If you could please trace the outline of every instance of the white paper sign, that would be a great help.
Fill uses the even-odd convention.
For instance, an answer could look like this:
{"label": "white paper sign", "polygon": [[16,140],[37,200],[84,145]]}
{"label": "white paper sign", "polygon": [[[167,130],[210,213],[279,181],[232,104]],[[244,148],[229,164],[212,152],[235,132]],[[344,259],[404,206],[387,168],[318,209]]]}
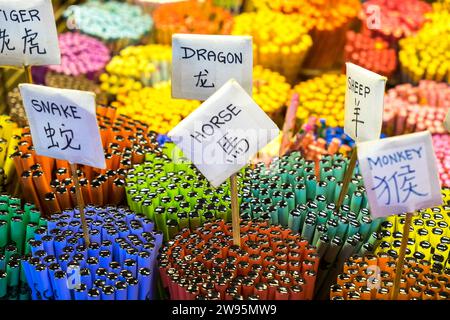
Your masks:
{"label": "white paper sign", "polygon": [[368,197],[371,212],[374,217],[378,217],[414,211],[442,204],[442,198],[435,154],[433,148],[431,134],[427,131],[378,140],[358,143],[357,150],[360,167]]}
{"label": "white paper sign", "polygon": [[347,76],[347,80],[345,100],[345,117],[344,132],[354,140],[359,142],[379,139],[381,133],[383,112],[384,94],[386,78],[368,70],[351,63],[346,63]]}
{"label": "white paper sign", "polygon": [[30,126],[34,146],[37,154],[54,158],[66,160],[72,163],[81,164],[103,169],[106,168],[103,148],[97,121],[95,107],[95,94],[91,92],[54,88],[29,84],[20,84],[19,87],[25,109]]}
{"label": "white paper sign", "polygon": [[450,110],[449,110],[446,115],[444,122],[444,126],[447,131],[450,132]]}
{"label": "white paper sign", "polygon": [[172,38],[172,97],[179,98],[205,100],[230,79],[235,79],[247,92],[250,96],[252,93],[252,79],[253,61],[252,38],[248,36],[210,35],[182,34],[175,34]]}
{"label": "white paper sign", "polygon": [[242,87],[232,78],[199,107],[173,129],[168,135],[173,141],[196,166],[211,183],[215,188],[247,164],[248,160],[269,142],[278,136],[279,130],[275,124],[252,99]]}
{"label": "white paper sign", "polygon": [[51,0],[0,0],[0,65],[11,65],[15,66],[30,65],[51,65],[60,64],[61,57],[58,42],[57,33]]}

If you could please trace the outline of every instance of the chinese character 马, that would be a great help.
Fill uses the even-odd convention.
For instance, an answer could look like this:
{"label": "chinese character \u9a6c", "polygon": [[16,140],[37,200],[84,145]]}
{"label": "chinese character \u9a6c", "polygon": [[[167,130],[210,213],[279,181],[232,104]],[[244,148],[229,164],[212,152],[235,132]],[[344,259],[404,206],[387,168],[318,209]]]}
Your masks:
{"label": "chinese character \u9a6c", "polygon": [[404,203],[412,196],[420,197],[424,197],[428,195],[428,193],[424,193],[417,190],[419,186],[414,181],[416,177],[416,170],[412,169],[410,165],[405,165],[400,167],[401,170],[395,172],[390,176],[374,176],[374,179],[378,181],[378,184],[371,190],[380,190],[380,193],[377,193],[377,199],[381,198],[385,200],[385,205],[392,205]]}
{"label": "chinese character \u9a6c", "polygon": [[11,46],[10,45],[10,36],[6,33],[6,29],[0,29],[0,44],[1,42],[0,49],[0,53],[2,53],[6,50],[11,51],[15,50],[15,47]]}
{"label": "chinese character \u9a6c", "polygon": [[192,77],[197,78],[196,87],[207,88],[213,88],[215,87],[214,83],[210,84],[207,84],[208,80],[207,77],[209,72],[205,69],[204,70],[205,73],[203,73],[203,71],[201,71],[197,74]]}
{"label": "chinese character \u9a6c", "polygon": [[243,138],[239,139],[238,137],[230,137],[228,133],[226,133],[223,137],[219,139],[217,143],[228,156],[231,156],[225,160],[230,163],[232,163],[237,157],[246,153],[249,149],[249,143],[247,139]]}

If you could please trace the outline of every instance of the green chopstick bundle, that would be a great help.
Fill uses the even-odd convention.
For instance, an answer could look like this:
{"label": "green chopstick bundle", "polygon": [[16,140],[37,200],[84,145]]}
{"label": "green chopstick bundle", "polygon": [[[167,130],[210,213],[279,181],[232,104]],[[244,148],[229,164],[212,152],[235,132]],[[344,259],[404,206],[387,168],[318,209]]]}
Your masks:
{"label": "green chopstick bundle", "polygon": [[34,204],[25,204],[22,208],[20,199],[12,197],[8,195],[0,195],[0,299],[21,300],[29,300],[29,292],[24,273],[21,267],[21,257],[26,254],[30,253],[30,249],[28,240],[34,237],[34,231],[39,227],[47,223],[41,216],[40,212],[35,208]]}
{"label": "green chopstick bundle", "polygon": [[[172,238],[182,229],[188,226],[192,231],[206,222],[221,219],[231,222],[231,200],[229,183],[225,182],[217,188],[213,188],[200,172],[182,156],[181,151],[171,143],[166,143],[163,148],[146,154],[144,163],[134,166],[128,171],[125,190],[128,204],[132,210],[145,215],[155,222],[156,228],[163,232],[165,241]],[[240,180],[242,180],[243,171],[238,174]]]}

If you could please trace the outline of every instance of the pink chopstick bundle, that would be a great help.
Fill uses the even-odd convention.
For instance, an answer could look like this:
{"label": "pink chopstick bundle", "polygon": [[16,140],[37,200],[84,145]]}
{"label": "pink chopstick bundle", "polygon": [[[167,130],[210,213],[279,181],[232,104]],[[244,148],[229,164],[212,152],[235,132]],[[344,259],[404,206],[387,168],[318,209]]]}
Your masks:
{"label": "pink chopstick bundle", "polygon": [[441,135],[433,135],[433,144],[435,152],[438,162],[438,170],[442,186],[450,187],[450,134],[443,134]]}
{"label": "pink chopstick bundle", "polygon": [[94,79],[103,71],[111,56],[109,50],[101,41],[89,36],[77,33],[67,32],[69,33],[64,33],[59,36],[59,44],[61,52],[61,64],[49,66],[49,70],[62,74],[74,76],[85,75],[90,79]]}
{"label": "pink chopstick bundle", "polygon": [[442,134],[446,132],[443,123],[446,114],[450,108],[450,87],[447,83],[443,83],[427,80],[422,80],[417,87],[410,84],[401,84],[389,90],[385,97],[385,106],[383,118],[384,125],[383,130],[389,136],[428,130],[433,134]]}

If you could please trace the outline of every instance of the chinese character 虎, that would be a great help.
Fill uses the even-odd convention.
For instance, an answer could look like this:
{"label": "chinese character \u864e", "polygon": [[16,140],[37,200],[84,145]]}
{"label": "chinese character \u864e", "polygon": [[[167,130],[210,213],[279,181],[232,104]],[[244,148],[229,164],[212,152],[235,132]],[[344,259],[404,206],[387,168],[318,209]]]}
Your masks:
{"label": "chinese character \u864e", "polygon": [[38,34],[37,32],[32,32],[32,29],[25,28],[25,34],[22,38],[24,41],[23,53],[24,55],[27,51],[27,43],[28,45],[29,54],[33,54],[33,49],[36,49],[37,53],[40,54],[46,54],[46,49],[40,50],[39,45],[39,44],[35,42],[36,38],[37,38]]}
{"label": "chinese character \u864e", "polygon": [[10,40],[11,40],[9,36],[6,32],[6,29],[0,29],[0,38],[1,46],[0,53],[3,53],[5,49],[9,51],[15,50],[15,47],[10,47]]}

